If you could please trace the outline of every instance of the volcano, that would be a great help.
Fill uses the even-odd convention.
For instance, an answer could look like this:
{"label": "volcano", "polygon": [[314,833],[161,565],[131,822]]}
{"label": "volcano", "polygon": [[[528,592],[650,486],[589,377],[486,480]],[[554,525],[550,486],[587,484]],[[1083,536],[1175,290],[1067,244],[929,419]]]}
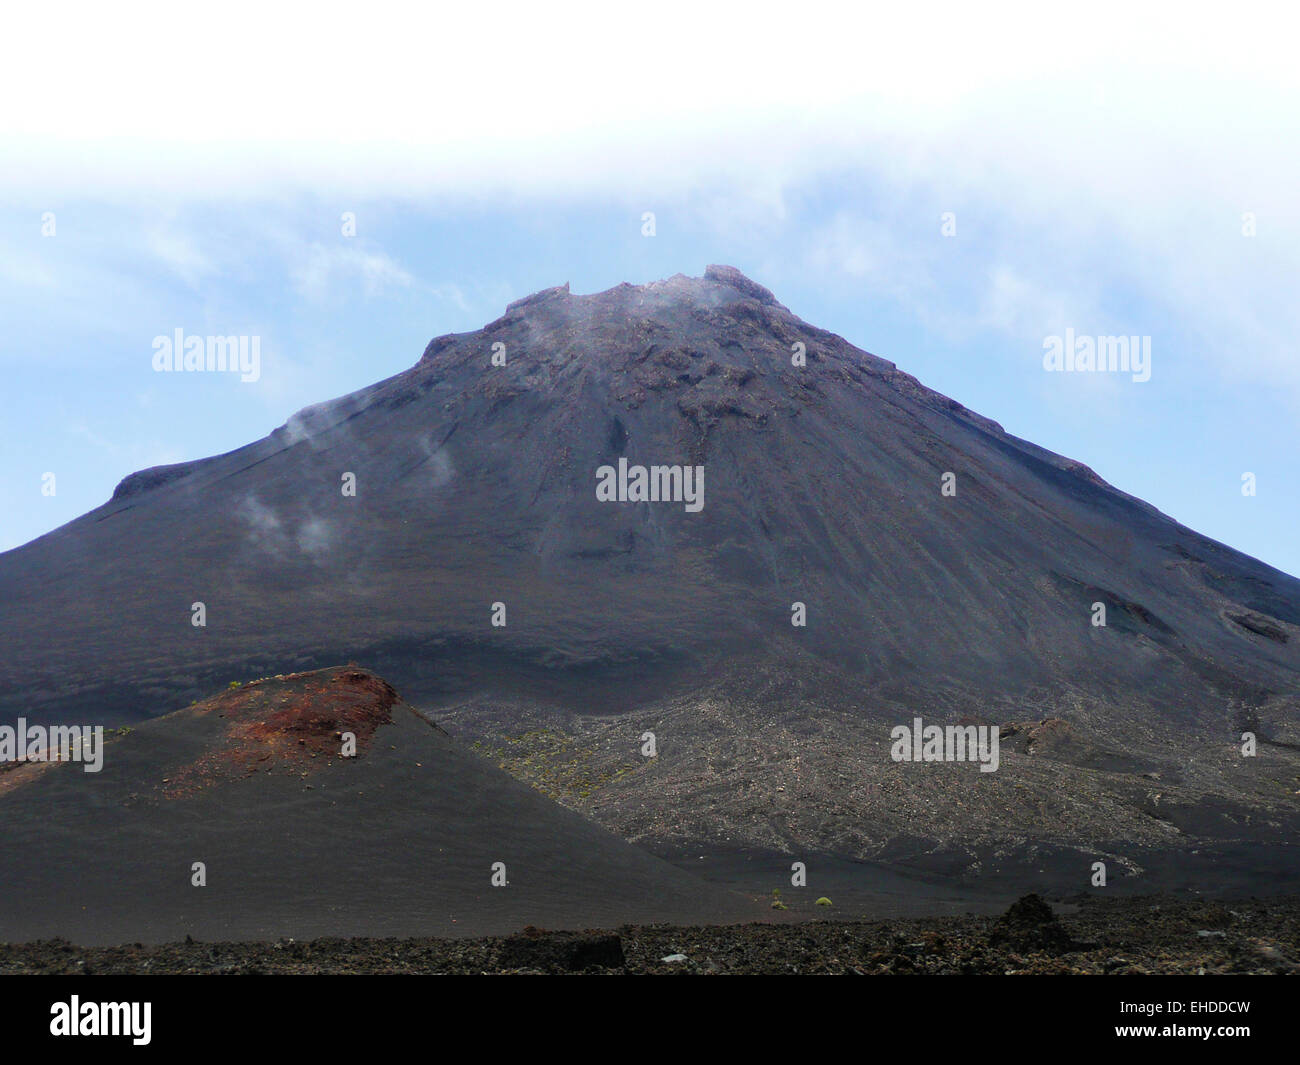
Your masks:
{"label": "volcano", "polygon": [[[798,318],[762,286],[730,267],[579,296],[563,285],[517,301],[481,331],[436,337],[411,369],[351,395],[303,410],[266,438],[225,455],[128,475],[104,506],[0,558],[0,718],[124,725],[154,716],[234,680],[357,660],[391,680],[414,705],[556,798],[665,855],[709,847],[899,863],[963,878],[1026,869],[1086,888],[1092,861],[1109,861],[1113,877],[1294,883],[1300,824],[1300,581],[1186,528],[1075,462],[1019,439],[880,358]],[[889,732],[916,719],[1001,727],[1000,768],[894,762]],[[1175,856],[1214,854],[1214,870],[1184,867]]]}

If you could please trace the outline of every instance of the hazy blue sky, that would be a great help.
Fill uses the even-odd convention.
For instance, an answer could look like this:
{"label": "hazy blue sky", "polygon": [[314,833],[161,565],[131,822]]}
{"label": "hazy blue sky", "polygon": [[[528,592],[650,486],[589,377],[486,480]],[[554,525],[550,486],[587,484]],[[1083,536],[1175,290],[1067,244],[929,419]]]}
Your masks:
{"label": "hazy blue sky", "polygon": [[[184,67],[150,65],[184,27],[163,20],[124,32],[106,15],[51,61],[22,55],[0,75],[3,98],[26,103],[0,113],[0,364],[8,384],[0,427],[0,550],[15,547],[104,502],[122,476],[146,466],[222,453],[268,433],[298,409],[410,367],[433,335],[481,327],[521,294],[566,281],[579,293],[732,263],[768,287],[798,315],[880,355],[1023,437],[1088,464],[1106,479],[1190,526],[1294,574],[1300,574],[1299,493],[1300,94],[1285,35],[1253,7],[1235,8],[1230,27],[1191,14],[1177,23],[1120,7],[1089,9],[1087,27],[1021,10],[1014,32],[969,15],[902,15],[846,26],[820,7],[752,6],[744,20],[706,17],[683,4],[615,17],[599,6],[572,21],[515,13],[523,43],[494,36],[492,18],[465,12],[418,33],[378,4],[366,26],[303,28],[235,5]],[[153,372],[153,338],[184,332],[261,337],[261,380]],[[1065,332],[1150,336],[1151,378],[1044,372],[1044,338]],[[89,100],[60,88],[59,68],[104,89]],[[1241,494],[1244,472],[1257,475],[1257,496]],[[44,473],[57,475],[57,495],[42,495]],[[356,215],[356,236],[342,234],[343,213]],[[655,236],[642,235],[644,212],[655,212]]]}

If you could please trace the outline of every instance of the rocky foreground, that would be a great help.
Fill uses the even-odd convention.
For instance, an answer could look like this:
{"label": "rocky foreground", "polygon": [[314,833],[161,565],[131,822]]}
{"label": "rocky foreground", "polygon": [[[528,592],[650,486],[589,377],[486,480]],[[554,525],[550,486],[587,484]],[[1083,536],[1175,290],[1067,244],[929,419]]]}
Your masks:
{"label": "rocky foreground", "polygon": [[459,940],[335,938],[267,943],[207,943],[190,940],[161,946],[79,947],[61,939],[0,947],[0,974],[314,974],[325,973],[370,974],[602,973],[611,974],[1300,974],[1300,896],[1209,902],[1154,896],[1110,901],[1089,897],[1053,906],[1029,894],[999,917],[972,916],[865,922],[820,921],[798,924],[751,924],[713,927],[627,926],[612,932],[550,932],[531,928],[515,936]]}

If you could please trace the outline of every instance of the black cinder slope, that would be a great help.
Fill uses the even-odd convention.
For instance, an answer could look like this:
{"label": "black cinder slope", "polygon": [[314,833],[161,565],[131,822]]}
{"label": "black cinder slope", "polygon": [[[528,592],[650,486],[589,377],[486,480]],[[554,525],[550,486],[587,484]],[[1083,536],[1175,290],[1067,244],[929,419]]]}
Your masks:
{"label": "black cinder slope", "polygon": [[[0,942],[60,936],[83,944],[326,936],[451,936],[510,933],[530,924],[548,928],[612,927],[634,921],[726,921],[763,916],[763,909],[644,853],[455,744],[370,671],[349,667],[261,680],[137,727],[108,744],[100,773],[85,773],[78,764],[10,765],[0,776]],[[355,757],[340,757],[344,732],[358,740]],[[504,863],[506,886],[491,886],[492,866]],[[206,886],[196,886],[194,863],[202,863]]]}

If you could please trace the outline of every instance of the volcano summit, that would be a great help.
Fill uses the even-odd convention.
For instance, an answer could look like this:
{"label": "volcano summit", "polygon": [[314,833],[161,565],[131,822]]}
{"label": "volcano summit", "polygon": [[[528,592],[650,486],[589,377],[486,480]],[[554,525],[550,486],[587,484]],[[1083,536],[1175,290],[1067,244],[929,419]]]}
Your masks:
{"label": "volcano summit", "polygon": [[[411,369],[351,395],[304,410],[266,438],[223,456],[132,474],[102,507],[0,558],[0,720],[128,722],[165,713],[230,681],[355,660],[379,672],[455,736],[485,745],[502,764],[621,834],[665,854],[727,850],[884,861],[967,878],[1017,869],[1086,888],[1093,861],[1109,861],[1114,879],[1207,884],[1206,860],[1224,883],[1294,888],[1300,811],[1300,581],[1185,528],[1076,463],[1017,438],[878,357],[800,319],[760,285],[727,266],[582,297],[556,287],[517,301],[481,331],[436,337]],[[1001,729],[1000,767],[892,760],[890,731],[914,720]],[[625,493],[600,497],[601,470],[629,470]],[[632,469],[646,470],[646,495],[632,494]]]}

